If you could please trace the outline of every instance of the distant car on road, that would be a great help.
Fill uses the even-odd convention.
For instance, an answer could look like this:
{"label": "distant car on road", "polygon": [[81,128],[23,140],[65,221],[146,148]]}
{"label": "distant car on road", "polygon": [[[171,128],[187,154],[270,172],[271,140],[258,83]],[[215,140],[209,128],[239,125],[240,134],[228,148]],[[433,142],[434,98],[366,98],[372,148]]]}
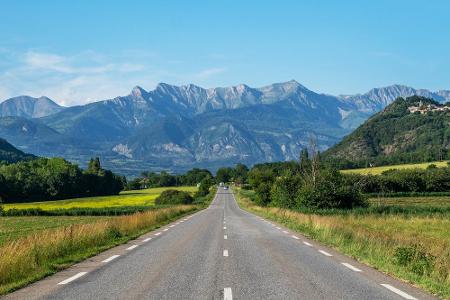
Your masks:
{"label": "distant car on road", "polygon": [[228,187],[226,186],[225,185],[223,189],[225,190],[228,190]]}

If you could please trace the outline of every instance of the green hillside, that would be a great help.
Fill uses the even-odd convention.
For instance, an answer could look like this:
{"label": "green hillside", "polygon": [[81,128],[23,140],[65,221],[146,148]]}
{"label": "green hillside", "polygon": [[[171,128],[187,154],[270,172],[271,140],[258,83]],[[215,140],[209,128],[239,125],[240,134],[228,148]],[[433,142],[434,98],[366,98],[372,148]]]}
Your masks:
{"label": "green hillside", "polygon": [[400,97],[382,111],[377,113],[339,143],[323,153],[323,159],[332,162],[339,167],[346,168],[387,165],[392,164],[429,162],[427,161],[444,160],[450,158],[449,146],[450,136],[450,106],[437,103],[433,100],[421,97],[414,96],[404,99]]}
{"label": "green hillside", "polygon": [[0,163],[2,162],[13,163],[22,160],[34,158],[34,156],[30,154],[27,154],[19,150],[5,140],[1,138],[0,139]]}

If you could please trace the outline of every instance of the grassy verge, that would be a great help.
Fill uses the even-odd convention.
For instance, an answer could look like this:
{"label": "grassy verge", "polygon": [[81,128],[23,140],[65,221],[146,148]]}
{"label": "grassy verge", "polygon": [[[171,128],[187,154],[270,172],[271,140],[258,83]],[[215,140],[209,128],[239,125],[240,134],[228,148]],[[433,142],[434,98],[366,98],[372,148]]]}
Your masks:
{"label": "grassy verge", "polygon": [[271,207],[261,207],[256,205],[250,200],[254,195],[252,191],[238,190],[237,196],[239,204],[242,208],[280,223],[293,230],[300,232],[359,260],[377,269],[408,281],[444,298],[450,298],[450,219],[448,214],[431,214],[426,216],[422,215],[380,214],[376,213],[372,214],[350,213],[344,214],[337,212],[326,214],[307,213]]}
{"label": "grassy verge", "polygon": [[197,191],[197,187],[186,186],[182,187],[174,187],[154,188],[139,190],[126,191],[122,192],[118,195],[110,196],[88,197],[62,200],[22,203],[3,204],[5,210],[16,209],[32,209],[51,210],[62,209],[85,208],[97,208],[133,206],[150,206],[154,205],[154,201],[164,190],[171,189],[181,190],[189,192],[193,194]]}
{"label": "grassy verge", "polygon": [[74,224],[53,229],[42,230],[28,236],[4,243],[0,248],[0,294],[3,294],[54,273],[73,264],[114,246],[120,244],[163,225],[181,216],[201,209],[204,205],[183,205],[178,206],[156,209],[124,216],[101,219],[93,223]]}

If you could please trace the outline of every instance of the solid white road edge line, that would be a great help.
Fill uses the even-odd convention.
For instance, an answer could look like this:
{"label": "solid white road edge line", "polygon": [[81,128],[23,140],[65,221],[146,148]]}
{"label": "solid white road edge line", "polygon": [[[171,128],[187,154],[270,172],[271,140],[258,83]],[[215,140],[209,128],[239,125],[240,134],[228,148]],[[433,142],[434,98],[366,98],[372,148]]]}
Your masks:
{"label": "solid white road edge line", "polygon": [[380,284],[384,287],[397,294],[406,299],[415,300],[417,300],[418,299],[414,297],[392,286],[388,284]]}
{"label": "solid white road edge line", "polygon": [[229,288],[224,288],[224,300],[230,300],[234,299],[232,297],[232,292],[231,288],[227,287]]}
{"label": "solid white road edge line", "polygon": [[303,244],[304,244],[308,246],[312,247],[313,245],[308,242],[304,241],[303,240]]}
{"label": "solid white road edge line", "polygon": [[228,250],[223,250],[223,255],[224,257],[228,257]]}
{"label": "solid white road edge line", "polygon": [[348,263],[341,263],[341,264],[350,269],[356,272],[361,272],[363,271],[359,269]]}
{"label": "solid white road edge line", "polygon": [[114,255],[102,261],[103,263],[107,263],[119,257],[121,255]]}
{"label": "solid white road edge line", "polygon": [[323,250],[318,250],[319,252],[326,256],[330,257],[334,256],[333,255]]}
{"label": "solid white road edge line", "polygon": [[125,249],[128,250],[132,250],[138,247],[138,245],[133,245],[127,248]]}
{"label": "solid white road edge line", "polygon": [[87,272],[81,272],[65,280],[58,283],[58,285],[64,285],[69,283],[87,274]]}

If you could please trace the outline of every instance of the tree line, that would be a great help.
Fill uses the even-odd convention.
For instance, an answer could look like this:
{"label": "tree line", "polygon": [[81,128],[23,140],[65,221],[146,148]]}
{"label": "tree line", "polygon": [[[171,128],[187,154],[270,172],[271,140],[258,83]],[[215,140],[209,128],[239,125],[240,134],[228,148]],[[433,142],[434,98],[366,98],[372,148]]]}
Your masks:
{"label": "tree line", "polygon": [[0,198],[4,203],[31,201],[43,201],[64,199],[78,197],[109,195],[114,195],[119,193],[123,188],[126,183],[126,179],[117,175],[110,171],[102,168],[98,157],[91,159],[86,170],[82,170],[78,166],[67,161],[61,158],[38,158],[33,160],[4,165],[0,165]]}

